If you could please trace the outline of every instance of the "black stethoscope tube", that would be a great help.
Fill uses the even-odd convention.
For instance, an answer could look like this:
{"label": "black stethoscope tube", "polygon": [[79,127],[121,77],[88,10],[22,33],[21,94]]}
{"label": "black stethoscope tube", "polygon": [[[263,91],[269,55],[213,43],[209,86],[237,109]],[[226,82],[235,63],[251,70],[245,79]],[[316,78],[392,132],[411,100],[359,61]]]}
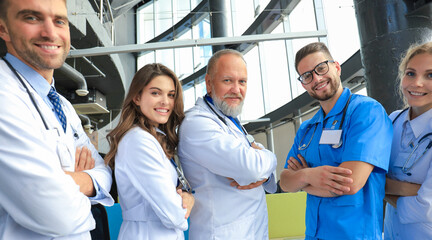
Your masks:
{"label": "black stethoscope tube", "polygon": [[47,130],[49,130],[48,126],[37,104],[36,105],[36,101],[31,93],[29,89],[22,78],[18,73],[14,67],[9,63],[10,62],[3,57],[2,58],[8,66],[16,76],[17,78],[24,87],[32,102],[41,118],[46,129]]}

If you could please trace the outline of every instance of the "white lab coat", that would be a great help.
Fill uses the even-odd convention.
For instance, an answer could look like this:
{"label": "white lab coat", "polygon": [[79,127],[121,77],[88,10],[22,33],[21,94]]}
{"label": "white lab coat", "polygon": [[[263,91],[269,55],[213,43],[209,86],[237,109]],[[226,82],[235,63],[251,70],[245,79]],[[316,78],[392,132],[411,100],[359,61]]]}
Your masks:
{"label": "white lab coat", "polygon": [[[401,114],[394,124],[394,132],[390,164],[388,177],[396,180],[414,183],[421,184],[419,191],[417,196],[399,197],[396,208],[387,203],[386,207],[386,211],[384,223],[384,239],[394,240],[399,239],[432,239],[432,149],[429,149],[421,158],[419,158],[432,138],[432,136],[427,137],[429,140],[424,141],[415,152],[411,158],[414,159],[419,159],[412,168],[410,172],[410,176],[402,172],[402,168],[412,151],[409,142],[412,140],[414,147],[422,137],[432,131],[432,108],[426,112],[412,120],[409,120],[409,109]],[[391,113],[389,117],[393,120],[401,110]]]}
{"label": "white lab coat", "polygon": [[[209,108],[202,98],[198,98],[196,105],[186,113],[186,117],[180,128],[180,141],[178,149],[180,160],[186,177],[195,191],[195,205],[191,212],[189,234],[191,240],[212,239],[234,240],[247,239],[253,239],[257,240],[268,239],[268,219],[264,188],[270,192],[275,192],[276,188],[273,173],[276,167],[277,160],[275,155],[266,149],[260,150],[253,149],[243,133],[236,127],[234,123],[213,106],[220,116],[224,118],[227,124],[223,123]],[[234,179],[241,185],[246,185],[269,177],[269,180],[264,185],[250,190],[240,190],[231,186],[228,177]]]}
{"label": "white lab coat", "polygon": [[44,126],[42,120],[25,89],[3,60],[0,60],[0,177],[0,239],[90,239],[89,231],[95,228],[95,223],[90,210],[91,204],[89,198],[82,194],[72,178],[64,173],[64,170],[74,171],[75,153],[76,147],[84,145],[91,149],[96,162],[95,168],[87,172],[99,185],[99,191],[104,193],[107,197],[94,201],[107,205],[113,205],[113,200],[109,194],[112,179],[110,169],[104,165],[103,160],[98,154],[81,127],[81,123],[72,106],[65,98],[61,97],[62,106],[68,122],[66,134],[63,130],[55,115],[48,106],[29,84],[24,80],[32,93],[49,127],[48,131]]}
{"label": "white lab coat", "polygon": [[119,239],[150,240],[155,240],[184,239],[184,235],[183,231],[187,230],[188,224],[185,218],[186,210],[182,208],[182,197],[176,192],[177,178],[177,173],[174,166],[166,156],[159,142],[148,132],[138,127],[134,127],[126,133],[119,143],[118,150],[115,157],[115,173],[119,197],[119,201],[122,209],[123,222],[119,234]]}

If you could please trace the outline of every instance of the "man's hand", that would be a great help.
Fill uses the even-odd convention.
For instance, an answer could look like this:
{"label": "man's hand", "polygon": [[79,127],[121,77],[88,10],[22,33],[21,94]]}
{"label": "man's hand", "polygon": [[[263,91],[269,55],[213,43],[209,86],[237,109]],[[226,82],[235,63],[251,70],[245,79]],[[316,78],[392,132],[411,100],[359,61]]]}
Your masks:
{"label": "man's hand", "polygon": [[87,147],[79,148],[79,146],[76,150],[75,161],[75,171],[73,172],[65,171],[66,174],[71,176],[75,182],[80,187],[80,191],[84,194],[89,197],[95,196],[96,193],[94,188],[92,179],[91,179],[90,175],[82,171],[92,169],[95,165],[95,161],[91,154],[91,151]]}
{"label": "man's hand", "polygon": [[180,189],[178,189],[177,192],[182,198],[182,207],[187,210],[185,217],[186,220],[190,215],[190,213],[194,205],[195,201],[195,200],[192,194],[188,193],[189,192],[184,192]]}
{"label": "man's hand", "polygon": [[262,150],[262,148],[261,148],[254,142],[252,142],[251,145],[251,147],[258,150]]}
{"label": "man's hand", "polygon": [[349,184],[353,183],[353,179],[346,176],[352,175],[352,171],[349,169],[340,167],[336,167],[325,165],[326,166],[321,166],[313,168],[307,168],[308,172],[306,175],[306,181],[312,186],[323,190],[328,191],[333,195],[342,195],[350,191],[350,188],[343,184]]}
{"label": "man's hand", "polygon": [[290,169],[296,171],[304,168],[308,168],[309,167],[306,161],[302,155],[301,154],[297,154],[298,157],[301,161],[301,165],[298,160],[293,157],[290,157],[288,161],[288,169]]}
{"label": "man's hand", "polygon": [[260,181],[258,181],[254,183],[248,184],[250,185],[240,186],[234,179],[230,178],[226,178],[231,181],[230,186],[236,187],[237,189],[242,190],[246,190],[255,188],[261,186],[265,181],[266,183],[267,179],[264,179]]}
{"label": "man's hand", "polygon": [[77,147],[75,157],[75,172],[80,172],[85,170],[89,170],[95,167],[95,161],[90,150],[86,147],[85,146],[81,148]]}

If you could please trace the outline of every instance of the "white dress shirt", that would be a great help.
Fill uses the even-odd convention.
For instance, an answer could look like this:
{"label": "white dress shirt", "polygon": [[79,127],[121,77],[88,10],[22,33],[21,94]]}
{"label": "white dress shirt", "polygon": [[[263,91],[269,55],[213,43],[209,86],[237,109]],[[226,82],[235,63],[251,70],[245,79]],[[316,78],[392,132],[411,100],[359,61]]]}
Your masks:
{"label": "white dress shirt", "polygon": [[185,218],[186,210],[182,208],[182,197],[176,192],[177,178],[177,173],[174,166],[166,156],[159,142],[148,132],[138,127],[134,127],[125,134],[119,143],[118,150],[115,157],[115,173],[119,197],[119,201],[122,209],[123,222],[119,234],[119,239],[150,240],[155,240],[184,239],[184,235],[183,231],[187,230],[188,224]]}
{"label": "white dress shirt", "polygon": [[[39,94],[27,79],[41,84],[46,83],[49,92],[50,86],[46,80],[36,72],[13,56],[8,54],[8,59],[12,60],[14,64],[34,98],[48,126],[48,131],[44,125],[42,119],[24,87],[4,61],[0,59],[0,101],[2,105],[0,109],[0,183],[0,239],[90,239],[89,231],[95,228],[95,224],[90,209],[92,201],[112,206],[113,200],[109,194],[112,179],[110,169],[106,166],[81,127],[81,123],[72,106],[64,97],[60,96],[61,103],[67,119],[67,128],[65,133],[51,108]],[[70,176],[66,175],[63,171],[74,171],[76,146],[87,146],[92,152],[96,165],[94,169],[87,171],[95,184],[97,194],[96,198],[89,199],[79,191],[79,187]]]}
{"label": "white dress shirt", "polygon": [[[259,240],[268,239],[268,218],[264,187],[269,192],[274,192],[276,188],[273,173],[276,167],[276,156],[266,149],[258,150],[251,147],[244,133],[228,118],[212,105],[219,117],[210,109],[203,99],[199,98],[195,106],[186,113],[186,118],[182,123],[180,129],[179,157],[186,177],[195,191],[195,205],[191,212],[189,234],[190,240],[215,239],[229,240],[252,239]],[[269,178],[265,184],[249,190],[241,190],[231,186],[229,178],[235,179],[241,185],[245,185]],[[226,124],[219,118],[223,118]]]}
{"label": "white dress shirt", "polygon": [[[413,183],[422,184],[417,196],[399,197],[396,209],[387,203],[384,225],[384,235],[385,239],[432,239],[432,150],[427,151],[421,158],[420,156],[432,139],[432,136],[422,143],[414,153],[411,159],[418,159],[409,172],[411,176],[402,172],[402,168],[412,151],[422,137],[432,131],[432,109],[409,121],[409,110],[404,112],[400,116],[394,123],[394,136],[392,144],[391,161],[388,176],[393,179]],[[390,117],[392,121],[401,110],[391,113]]]}

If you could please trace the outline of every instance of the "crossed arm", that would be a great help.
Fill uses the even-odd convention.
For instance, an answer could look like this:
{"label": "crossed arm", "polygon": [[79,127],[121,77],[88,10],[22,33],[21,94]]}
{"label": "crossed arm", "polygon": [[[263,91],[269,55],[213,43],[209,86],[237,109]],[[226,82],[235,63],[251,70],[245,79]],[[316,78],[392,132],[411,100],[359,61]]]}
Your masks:
{"label": "crossed arm", "polygon": [[412,183],[386,178],[385,192],[385,196],[384,200],[396,208],[397,206],[397,201],[399,197],[410,196],[416,196],[419,189],[420,189],[421,185],[419,184]]}
{"label": "crossed arm", "polygon": [[88,170],[95,167],[95,161],[90,150],[86,147],[81,148],[77,148],[75,156],[75,172],[66,171],[64,172],[72,177],[76,184],[80,186],[80,192],[89,197],[95,196],[96,192],[94,187],[93,182],[89,174],[83,171]]}
{"label": "crossed arm", "polygon": [[333,197],[341,195],[351,195],[357,193],[365,184],[374,167],[373,165],[359,161],[348,161],[344,162],[337,167],[329,166],[326,165],[312,168],[308,167],[305,159],[300,154],[298,155],[299,161],[291,156],[288,161],[289,165],[281,174],[281,179],[280,184],[283,191],[294,192],[301,190],[305,191],[312,195],[323,197]]}
{"label": "crossed arm", "polygon": [[[227,178],[232,182],[229,184],[233,187],[235,187],[241,190],[246,190],[255,188],[260,186],[268,180],[267,178],[260,181],[255,182],[248,185],[242,186],[241,186],[232,178]],[[258,150],[263,150],[254,142],[252,142],[251,145],[251,147]]]}

